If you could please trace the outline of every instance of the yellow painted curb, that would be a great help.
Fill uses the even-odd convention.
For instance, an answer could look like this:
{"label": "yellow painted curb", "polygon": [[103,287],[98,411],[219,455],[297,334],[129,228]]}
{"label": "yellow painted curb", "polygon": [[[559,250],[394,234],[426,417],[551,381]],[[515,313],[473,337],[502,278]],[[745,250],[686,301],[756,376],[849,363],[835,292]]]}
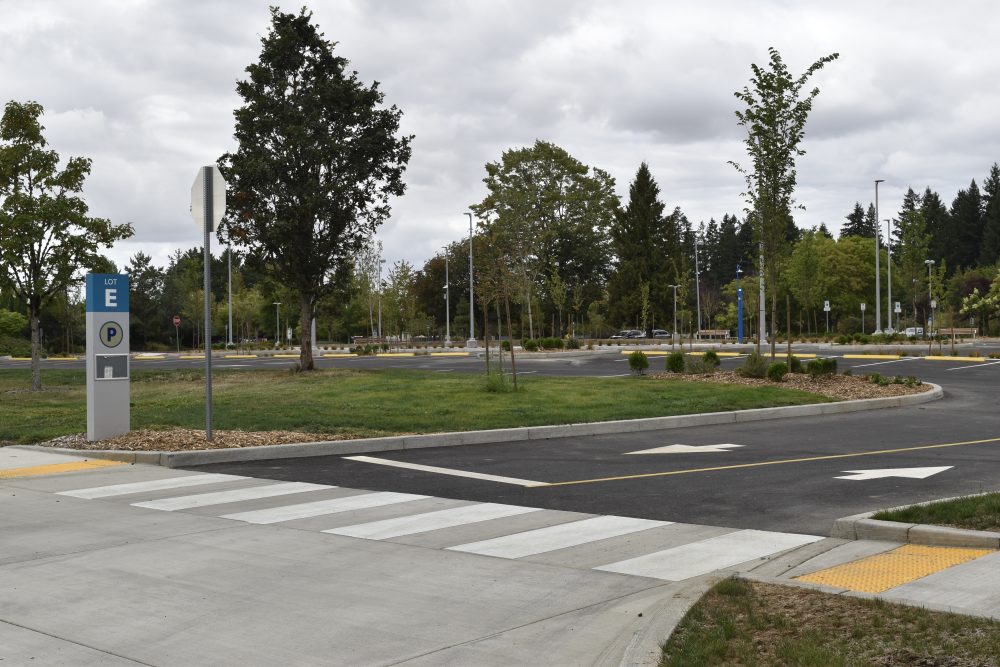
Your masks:
{"label": "yellow painted curb", "polygon": [[[742,353],[730,352],[724,352],[716,351],[717,356],[722,357],[738,357]],[[685,353],[695,356],[702,356],[706,353],[703,351],[693,351]]]}
{"label": "yellow painted curb", "polygon": [[323,358],[355,358],[359,355],[348,353],[332,353],[330,354],[324,354],[320,356]]}
{"label": "yellow painted curb", "polygon": [[991,361],[995,361],[988,358],[980,357],[952,356],[933,356],[929,355],[922,358],[932,361],[951,361],[968,362],[979,363]]}
{"label": "yellow painted curb", "polygon": [[897,360],[903,358],[899,355],[883,354],[844,354],[843,359],[874,359]]}
{"label": "yellow painted curb", "polygon": [[10,359],[13,361],[29,361],[32,359],[29,357],[11,357]]}
{"label": "yellow painted curb", "polygon": [[257,358],[258,355],[244,355],[235,354],[231,355],[224,355],[224,358],[229,359],[250,359]]}
{"label": "yellow painted curb", "polygon": [[273,358],[300,358],[300,354],[275,354],[270,356]]}
{"label": "yellow painted curb", "polygon": [[890,551],[794,578],[799,581],[855,591],[876,594],[965,562],[993,553],[995,550],[929,546],[908,544]]}
{"label": "yellow painted curb", "polygon": [[415,353],[379,353],[374,356],[381,357],[411,357],[415,356]]}
{"label": "yellow painted curb", "polygon": [[180,355],[179,358],[182,359],[188,360],[199,359],[205,359],[205,355]]}
{"label": "yellow painted curb", "polygon": [[47,358],[48,361],[76,361],[80,359],[77,357],[55,357],[53,358]]}
{"label": "yellow painted curb", "polygon": [[128,465],[122,462],[96,459],[92,460],[76,461],[67,463],[43,465],[38,466],[0,470],[0,479],[5,479],[53,474],[78,471],[113,466]]}
{"label": "yellow painted curb", "polygon": [[470,356],[471,353],[467,352],[431,352],[428,356],[443,357],[465,357]]}
{"label": "yellow painted curb", "polygon": [[[797,354],[793,352],[793,356],[794,356],[800,359],[806,358],[811,359],[817,358],[817,354],[811,353],[805,353]],[[783,356],[787,357],[787,353],[783,353],[783,354],[778,356]]]}

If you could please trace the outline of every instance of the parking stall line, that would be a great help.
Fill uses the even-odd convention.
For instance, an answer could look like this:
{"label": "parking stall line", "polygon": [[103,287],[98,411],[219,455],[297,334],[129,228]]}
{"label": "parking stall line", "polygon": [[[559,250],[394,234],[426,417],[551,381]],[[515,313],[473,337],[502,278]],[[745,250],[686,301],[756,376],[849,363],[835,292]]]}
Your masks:
{"label": "parking stall line", "polygon": [[985,362],[978,364],[974,365],[970,365],[955,367],[946,369],[946,371],[962,370],[966,370],[972,368],[978,368],[986,366],[990,366],[1000,364],[1000,361],[994,361],[990,362]]}

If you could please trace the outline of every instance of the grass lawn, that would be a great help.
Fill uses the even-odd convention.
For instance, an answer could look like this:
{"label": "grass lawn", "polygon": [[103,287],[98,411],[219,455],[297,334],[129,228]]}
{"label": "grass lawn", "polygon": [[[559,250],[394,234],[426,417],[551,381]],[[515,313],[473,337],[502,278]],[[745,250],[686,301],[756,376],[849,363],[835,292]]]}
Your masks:
{"label": "grass lawn", "polygon": [[967,529],[991,531],[1000,531],[1000,493],[988,493],[988,494],[931,503],[924,505],[913,506],[897,510],[882,511],[875,514],[872,518],[881,520],[949,526]]}
{"label": "grass lawn", "polygon": [[[753,387],[654,379],[647,377],[594,378],[520,377],[521,389],[515,393],[489,393],[483,375],[442,374],[389,370],[334,370],[297,374],[278,370],[221,370],[213,373],[214,422],[215,428],[253,431],[282,430],[359,437],[588,422],[815,403],[831,400],[817,395],[778,387]],[[29,370],[0,370],[0,443],[31,443],[86,430],[86,391],[84,371],[53,370],[42,372],[43,393],[30,393]],[[132,382],[132,427],[158,430],[176,427],[199,428],[204,426],[204,382],[202,372],[180,371],[134,371]]]}
{"label": "grass lawn", "polygon": [[1000,664],[1000,622],[871,600],[829,594],[801,588],[747,582],[736,578],[721,581],[690,610],[663,648],[661,667],[792,665],[799,667],[926,666],[970,667]]}

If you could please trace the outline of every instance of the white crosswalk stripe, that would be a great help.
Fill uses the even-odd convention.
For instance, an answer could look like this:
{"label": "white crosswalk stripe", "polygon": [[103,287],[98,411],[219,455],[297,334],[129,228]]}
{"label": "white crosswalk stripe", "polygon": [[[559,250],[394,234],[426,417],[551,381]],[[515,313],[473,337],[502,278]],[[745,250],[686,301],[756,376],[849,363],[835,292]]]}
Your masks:
{"label": "white crosswalk stripe", "polygon": [[[525,531],[525,522],[492,523],[480,530],[467,527],[550,510],[494,503],[473,503],[421,513],[419,503],[402,516],[321,530],[329,534],[373,540],[383,540],[436,531],[466,528],[462,534],[466,541],[477,532],[488,538],[447,547],[451,551],[509,559],[516,559],[568,549],[671,525],[673,522],[617,516],[576,515],[584,518],[566,521],[566,514],[539,517],[533,524],[562,522]],[[816,536],[749,530],[739,530],[592,568],[601,571],[673,581],[679,581],[775,555],[824,539]],[[394,505],[404,507],[413,501],[434,499],[430,496],[404,493],[370,491],[340,497],[223,514],[220,518],[255,524],[270,524]],[[129,503],[133,506],[166,511],[186,510],[339,488],[335,486],[296,482],[279,482],[257,479],[262,485]],[[57,494],[90,500],[255,479],[236,475],[202,473],[154,480],[63,491]],[[653,544],[657,541],[653,534],[638,543]],[[447,544],[448,533],[442,533],[442,541]]]}
{"label": "white crosswalk stripe", "polygon": [[672,522],[657,521],[616,516],[598,516],[591,518],[547,527],[448,548],[450,550],[514,559],[581,545],[601,540],[668,525]]}
{"label": "white crosswalk stripe", "polygon": [[57,495],[69,496],[84,499],[95,499],[146,492],[183,488],[232,481],[248,479],[242,476],[217,473],[176,477],[142,482],[128,483],[58,492]]}
{"label": "white crosswalk stripe", "polygon": [[377,540],[386,539],[464,525],[540,511],[540,508],[525,507],[490,503],[477,504],[407,516],[336,528],[322,531],[328,533]]}
{"label": "white crosswalk stripe", "polygon": [[166,511],[174,511],[242,501],[266,498],[334,488],[333,486],[296,482],[289,482],[277,484],[201,494],[176,497],[143,502],[133,503],[133,506]]}
{"label": "white crosswalk stripe", "polygon": [[816,536],[749,530],[741,530],[732,533],[593,568],[598,570],[675,581],[679,581],[775,554],[824,539]]}
{"label": "white crosswalk stripe", "polygon": [[429,496],[390,492],[377,492],[352,496],[259,510],[228,514],[221,517],[256,524],[270,524],[299,519],[378,507],[424,499]]}

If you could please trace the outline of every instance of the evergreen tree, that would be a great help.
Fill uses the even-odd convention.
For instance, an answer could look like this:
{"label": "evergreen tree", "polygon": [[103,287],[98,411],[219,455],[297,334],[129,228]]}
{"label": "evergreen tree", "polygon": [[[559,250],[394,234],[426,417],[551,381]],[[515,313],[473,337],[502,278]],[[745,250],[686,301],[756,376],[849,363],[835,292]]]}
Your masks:
{"label": "evergreen tree", "polygon": [[859,202],[856,202],[854,208],[851,213],[846,216],[847,224],[842,225],[840,232],[840,237],[857,236],[855,237],[874,238],[876,229],[874,207],[870,204],[867,215]]}
{"label": "evergreen tree", "polygon": [[815,231],[819,234],[829,239],[833,239],[833,235],[828,229],[825,223],[821,223]]}
{"label": "evergreen tree", "polygon": [[921,199],[920,209],[926,226],[926,230],[930,237],[928,248],[929,259],[935,259],[940,267],[941,261],[947,256],[951,242],[949,224],[949,213],[938,194],[927,187]]}
{"label": "evergreen tree", "polygon": [[[647,284],[649,304],[655,321],[664,322],[672,306],[673,290],[665,286],[677,283],[677,270],[670,258],[678,252],[678,235],[673,216],[664,216],[665,205],[659,199],[660,191],[646,163],[642,162],[630,186],[628,205],[623,209],[619,209],[611,226],[610,233],[616,264],[608,283],[609,318],[613,324],[629,324],[641,320],[642,302],[641,287]],[[652,324],[647,322],[647,335],[651,335]]]}
{"label": "evergreen tree", "polygon": [[980,254],[980,245],[983,235],[983,215],[981,194],[974,179],[968,189],[958,191],[949,214],[951,233],[945,257],[952,269],[968,268],[974,265]]}
{"label": "evergreen tree", "polygon": [[1000,165],[994,163],[990,171],[989,177],[984,181],[983,194],[983,208],[984,212],[983,231],[979,260],[981,264],[994,264],[1000,261]]}

